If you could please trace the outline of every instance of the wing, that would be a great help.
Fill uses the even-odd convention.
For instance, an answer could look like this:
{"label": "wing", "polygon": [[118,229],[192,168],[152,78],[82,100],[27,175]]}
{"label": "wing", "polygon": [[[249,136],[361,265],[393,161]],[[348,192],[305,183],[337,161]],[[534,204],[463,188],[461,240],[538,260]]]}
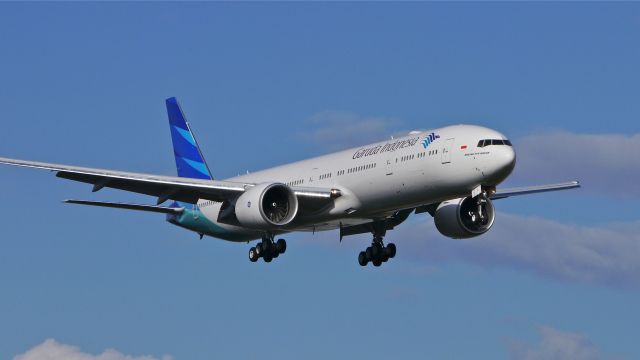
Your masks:
{"label": "wing", "polygon": [[[221,202],[234,199],[255,184],[213,180],[206,180],[126,172],[55,164],[20,160],[4,158],[0,158],[0,164],[17,166],[55,171],[57,177],[92,184],[94,192],[106,187],[158,197],[157,203],[160,204],[170,199],[190,203],[196,203],[199,199],[203,199]],[[332,189],[310,188],[294,188],[293,189],[297,197],[303,199],[312,199],[316,201],[320,199],[330,200],[340,195],[339,191]]]}
{"label": "wing", "polygon": [[[571,182],[523,187],[500,189],[495,192],[490,198],[491,200],[495,200],[507,198],[513,196],[532,194],[546,192],[564,190],[577,188],[581,187],[578,181],[569,181]],[[437,208],[440,203],[424,204],[415,209],[416,214],[427,212],[433,216]]]}
{"label": "wing", "polygon": [[571,181],[569,182],[553,184],[532,186],[526,187],[522,187],[502,189],[497,190],[495,194],[490,198],[493,200],[501,199],[513,196],[516,196],[530,194],[545,192],[564,190],[577,188],[581,187],[578,181]]}

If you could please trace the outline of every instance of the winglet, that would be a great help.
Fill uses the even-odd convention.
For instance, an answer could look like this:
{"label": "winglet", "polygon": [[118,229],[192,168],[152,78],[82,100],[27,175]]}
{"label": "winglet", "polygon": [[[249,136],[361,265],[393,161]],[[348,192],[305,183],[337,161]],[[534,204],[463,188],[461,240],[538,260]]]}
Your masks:
{"label": "winglet", "polygon": [[213,180],[213,178],[210,170],[206,163],[193,133],[176,98],[173,97],[166,99],[166,104],[170,127],[177,170],[178,176],[189,178]]}

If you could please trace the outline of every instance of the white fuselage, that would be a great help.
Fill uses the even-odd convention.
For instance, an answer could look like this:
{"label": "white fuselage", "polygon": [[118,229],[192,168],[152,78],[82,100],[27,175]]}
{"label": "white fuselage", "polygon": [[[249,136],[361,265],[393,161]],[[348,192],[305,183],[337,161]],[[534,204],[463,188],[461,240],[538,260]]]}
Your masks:
{"label": "white fuselage", "polygon": [[[480,185],[495,186],[504,180],[511,172],[515,164],[515,152],[511,146],[490,146],[478,147],[479,141],[485,139],[507,139],[501,133],[484,127],[468,125],[458,125],[418,132],[413,132],[406,136],[333,153],[264,170],[228,179],[229,181],[250,183],[279,182],[295,187],[315,187],[339,189],[342,195],[336,199],[331,206],[320,209],[311,216],[302,216],[280,231],[319,231],[368,222],[391,215],[396,211],[456,198],[470,196],[472,190]],[[212,234],[229,240],[244,241],[263,236],[261,232],[216,222],[221,204],[201,199],[194,210],[224,230],[225,234]]]}

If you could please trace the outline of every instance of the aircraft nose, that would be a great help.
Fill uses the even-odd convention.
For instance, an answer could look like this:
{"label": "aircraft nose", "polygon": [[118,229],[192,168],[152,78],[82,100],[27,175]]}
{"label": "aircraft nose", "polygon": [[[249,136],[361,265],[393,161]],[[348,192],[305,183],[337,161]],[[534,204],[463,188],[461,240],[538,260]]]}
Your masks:
{"label": "aircraft nose", "polygon": [[515,167],[516,160],[516,156],[515,152],[511,146],[502,146],[500,147],[495,147],[492,150],[492,155],[490,164],[487,168],[488,171],[486,180],[488,184],[497,185],[506,179],[512,172]]}
{"label": "aircraft nose", "polygon": [[500,157],[499,161],[499,165],[498,172],[505,178],[512,172],[515,167],[516,161],[516,155],[514,149],[510,146],[506,146],[501,149],[499,157]]}

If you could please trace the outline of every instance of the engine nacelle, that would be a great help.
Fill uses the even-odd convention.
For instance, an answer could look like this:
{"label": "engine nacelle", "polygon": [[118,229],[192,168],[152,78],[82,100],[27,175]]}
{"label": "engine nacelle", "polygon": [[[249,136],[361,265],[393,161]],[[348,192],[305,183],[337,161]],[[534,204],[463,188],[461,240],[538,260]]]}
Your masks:
{"label": "engine nacelle", "polygon": [[239,223],[243,226],[255,229],[270,229],[288,225],[295,217],[298,210],[298,201],[296,196],[292,189],[286,185],[281,183],[263,183],[247,189],[236,201],[235,208],[235,214]]}
{"label": "engine nacelle", "polygon": [[477,198],[466,197],[442,202],[437,208],[435,212],[434,219],[435,224],[439,232],[448,237],[456,239],[463,239],[478,236],[488,231],[493,225],[495,218],[495,209],[490,199],[482,198],[479,204]]}

